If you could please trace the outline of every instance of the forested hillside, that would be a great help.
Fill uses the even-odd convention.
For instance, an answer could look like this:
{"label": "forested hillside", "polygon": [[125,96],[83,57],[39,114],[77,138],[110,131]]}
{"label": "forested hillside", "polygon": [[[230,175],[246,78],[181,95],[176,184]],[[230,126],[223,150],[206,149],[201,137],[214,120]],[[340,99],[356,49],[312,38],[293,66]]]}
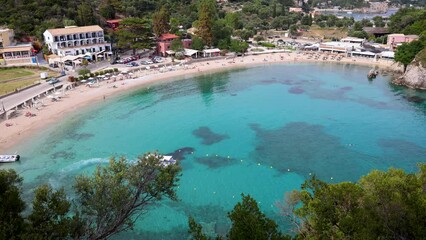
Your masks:
{"label": "forested hillside", "polygon": [[[14,29],[17,38],[25,36],[34,36],[42,40],[42,33],[47,29],[75,25],[82,26],[96,24],[105,26],[105,19],[133,17],[152,19],[153,14],[164,7],[169,15],[170,32],[176,32],[180,26],[186,29],[197,26],[199,17],[199,5],[203,0],[79,0],[72,1],[56,0],[0,0],[1,9],[0,14],[0,24]],[[310,0],[305,3],[301,0],[229,0],[229,2],[215,7],[213,31],[216,32],[214,42],[216,46],[220,40],[228,37],[231,33],[244,40],[259,32],[269,29],[279,29],[296,31],[297,27],[305,29],[312,24],[313,19],[302,14],[289,12],[289,7],[301,5],[304,12],[308,12],[319,4],[327,2],[327,5],[349,8],[362,7],[367,3],[363,0]],[[393,16],[391,28],[393,32],[402,32],[408,34],[418,34],[424,29],[425,21],[425,14],[412,9],[406,9]],[[334,18],[323,17],[316,20],[317,24],[322,27],[349,27],[353,24],[353,20],[347,19],[338,20]],[[403,3],[407,0],[391,0]],[[414,3],[421,3],[421,0]]]}
{"label": "forested hillside", "polygon": [[101,24],[106,19],[114,18],[118,14],[123,16],[144,17],[151,14],[154,10],[166,4],[172,8],[177,9],[183,9],[182,5],[188,5],[192,0],[93,0],[95,1],[83,0],[66,1],[62,0],[0,0],[0,25],[6,25],[11,28],[15,29],[17,37],[30,35],[31,36],[41,37],[44,30],[48,28],[61,27],[68,25],[82,25]]}

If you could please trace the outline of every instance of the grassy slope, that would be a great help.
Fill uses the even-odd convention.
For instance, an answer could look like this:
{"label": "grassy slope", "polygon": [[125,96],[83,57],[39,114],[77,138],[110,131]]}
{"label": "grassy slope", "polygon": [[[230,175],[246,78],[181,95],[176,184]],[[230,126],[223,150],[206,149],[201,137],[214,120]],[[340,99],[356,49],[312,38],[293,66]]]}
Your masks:
{"label": "grassy slope", "polygon": [[56,75],[55,73],[44,70],[45,71],[35,69],[15,68],[0,68],[0,95],[6,94],[15,91],[15,89],[25,87],[31,85],[40,80],[40,72],[48,72],[50,77]]}
{"label": "grassy slope", "polygon": [[309,31],[303,33],[303,37],[316,38],[320,38],[324,37],[324,39],[330,39],[334,37],[335,38],[339,39],[347,37],[348,33],[347,29],[334,27],[328,28],[320,28],[320,27],[316,25],[312,25]]}
{"label": "grassy slope", "polygon": [[1,69],[0,67],[0,82],[13,79],[18,78],[35,75],[36,73],[30,70],[29,70],[22,68],[11,68]]}

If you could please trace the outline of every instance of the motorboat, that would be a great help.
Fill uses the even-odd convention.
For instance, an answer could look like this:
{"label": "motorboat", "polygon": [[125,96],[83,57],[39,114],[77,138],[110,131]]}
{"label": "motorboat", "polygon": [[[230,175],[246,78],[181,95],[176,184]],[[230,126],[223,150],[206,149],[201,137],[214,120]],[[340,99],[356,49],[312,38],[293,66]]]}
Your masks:
{"label": "motorboat", "polygon": [[160,160],[160,164],[164,167],[166,167],[172,164],[176,164],[177,161],[175,159],[174,160],[172,156],[162,156],[162,158]]}
{"label": "motorboat", "polygon": [[20,157],[21,156],[16,154],[14,155],[0,155],[0,163],[7,163],[12,162],[19,161]]}

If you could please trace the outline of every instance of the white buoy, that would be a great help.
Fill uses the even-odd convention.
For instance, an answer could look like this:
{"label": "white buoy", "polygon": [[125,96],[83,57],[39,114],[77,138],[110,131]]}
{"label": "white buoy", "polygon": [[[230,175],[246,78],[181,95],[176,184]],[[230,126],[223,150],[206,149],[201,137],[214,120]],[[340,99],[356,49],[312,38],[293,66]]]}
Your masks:
{"label": "white buoy", "polygon": [[230,157],[231,156],[227,156],[228,160]]}
{"label": "white buoy", "polygon": [[333,177],[329,178],[332,180],[333,180]]}
{"label": "white buoy", "polygon": [[256,165],[260,166],[262,164],[259,163]]}
{"label": "white buoy", "polygon": [[290,170],[291,169],[287,169],[289,173]]}
{"label": "white buoy", "polygon": [[196,188],[193,189],[196,190]]}
{"label": "white buoy", "polygon": [[243,162],[243,160],[239,160],[242,162]]}
{"label": "white buoy", "polygon": [[205,155],[208,156],[208,154]]}
{"label": "white buoy", "polygon": [[308,174],[311,175],[311,173]]}
{"label": "white buoy", "polygon": [[274,167],[270,166],[271,169]]}
{"label": "white buoy", "polygon": [[213,194],[216,194],[216,192],[213,192]]}

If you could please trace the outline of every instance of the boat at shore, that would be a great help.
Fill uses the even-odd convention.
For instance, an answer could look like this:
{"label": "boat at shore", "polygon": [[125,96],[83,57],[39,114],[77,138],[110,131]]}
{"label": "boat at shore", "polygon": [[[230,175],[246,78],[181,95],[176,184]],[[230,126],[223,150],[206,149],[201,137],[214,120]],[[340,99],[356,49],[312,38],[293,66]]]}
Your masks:
{"label": "boat at shore", "polygon": [[15,154],[13,155],[0,155],[0,163],[7,163],[12,162],[19,161],[20,157],[20,155]]}

